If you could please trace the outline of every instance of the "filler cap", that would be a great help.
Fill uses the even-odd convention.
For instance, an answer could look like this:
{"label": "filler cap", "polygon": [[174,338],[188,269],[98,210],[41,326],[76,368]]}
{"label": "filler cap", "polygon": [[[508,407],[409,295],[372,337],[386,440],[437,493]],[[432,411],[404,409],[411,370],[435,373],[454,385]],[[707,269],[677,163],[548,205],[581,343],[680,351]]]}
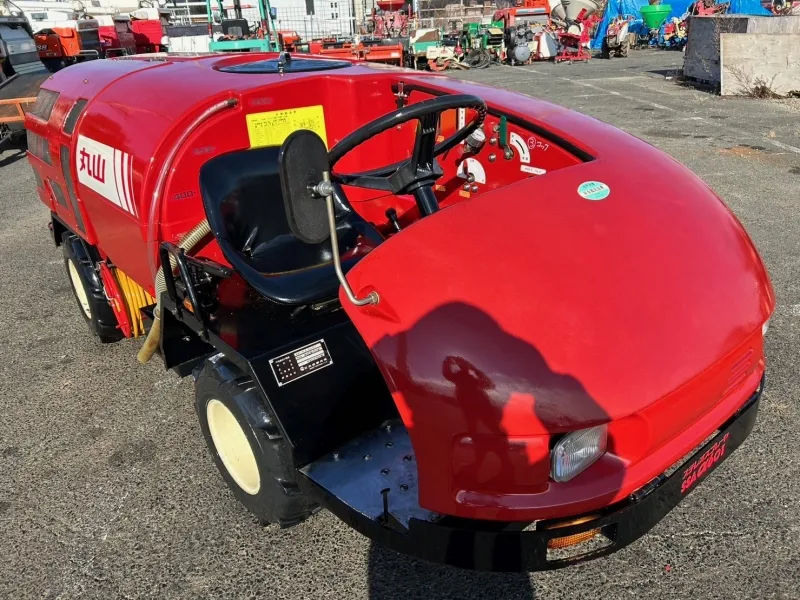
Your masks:
{"label": "filler cap", "polygon": [[325,71],[351,67],[352,63],[347,61],[309,58],[300,58],[295,55],[288,61],[277,58],[237,64],[236,65],[220,67],[218,71],[229,73],[258,74],[269,74],[288,73],[311,72]]}

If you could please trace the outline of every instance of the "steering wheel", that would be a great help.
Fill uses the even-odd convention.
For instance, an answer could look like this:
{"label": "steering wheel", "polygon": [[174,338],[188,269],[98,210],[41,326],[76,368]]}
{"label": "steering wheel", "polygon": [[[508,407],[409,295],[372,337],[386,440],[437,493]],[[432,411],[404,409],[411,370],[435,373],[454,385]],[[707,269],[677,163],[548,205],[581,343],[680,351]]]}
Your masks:
{"label": "steering wheel", "polygon": [[[485,102],[478,96],[463,94],[441,96],[406,106],[376,119],[354,131],[343,139],[331,149],[328,156],[331,170],[331,181],[356,187],[388,191],[396,195],[413,194],[422,215],[429,215],[440,207],[431,187],[444,173],[435,158],[463,141],[483,123],[487,111]],[[419,121],[412,155],[410,159],[368,171],[351,174],[337,173],[333,168],[345,155],[368,140],[386,131],[411,120]],[[443,111],[456,108],[473,109],[478,113],[471,121],[448,138],[437,144],[436,139],[439,120]]]}

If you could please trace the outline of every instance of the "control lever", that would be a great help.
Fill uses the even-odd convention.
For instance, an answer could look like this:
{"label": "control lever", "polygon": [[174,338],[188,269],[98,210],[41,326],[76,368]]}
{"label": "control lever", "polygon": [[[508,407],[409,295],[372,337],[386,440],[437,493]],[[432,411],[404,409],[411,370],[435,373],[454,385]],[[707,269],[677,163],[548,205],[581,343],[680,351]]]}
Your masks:
{"label": "control lever", "polygon": [[394,95],[396,99],[396,105],[398,110],[404,107],[409,94],[404,93],[404,84],[401,80],[398,84],[397,92]]}
{"label": "control lever", "polygon": [[387,217],[396,231],[396,232],[400,232],[401,228],[396,210],[394,208],[390,208],[385,211],[386,218]]}
{"label": "control lever", "polygon": [[378,304],[379,300],[378,293],[374,291],[370,292],[365,298],[358,299],[349,284],[342,269],[341,264],[336,226],[336,220],[333,201],[334,188],[330,180],[330,175],[329,171],[322,172],[323,180],[311,188],[315,195],[325,198],[327,210],[330,235],[331,247],[335,271],[338,279],[344,290],[347,297],[350,302],[357,306],[362,306],[370,304]]}
{"label": "control lever", "polygon": [[500,147],[503,149],[505,159],[510,160],[514,158],[514,153],[508,142],[508,138],[507,117],[502,116],[497,127]]}

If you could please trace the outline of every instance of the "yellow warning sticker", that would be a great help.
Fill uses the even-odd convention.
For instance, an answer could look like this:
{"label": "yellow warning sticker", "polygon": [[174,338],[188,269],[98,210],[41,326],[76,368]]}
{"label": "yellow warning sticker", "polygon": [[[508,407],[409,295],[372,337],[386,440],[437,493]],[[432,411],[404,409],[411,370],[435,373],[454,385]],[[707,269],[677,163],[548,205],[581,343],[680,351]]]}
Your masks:
{"label": "yellow warning sticker", "polygon": [[313,106],[249,114],[246,117],[247,128],[251,148],[281,145],[292,132],[302,129],[310,130],[318,134],[327,145],[323,106],[319,105]]}

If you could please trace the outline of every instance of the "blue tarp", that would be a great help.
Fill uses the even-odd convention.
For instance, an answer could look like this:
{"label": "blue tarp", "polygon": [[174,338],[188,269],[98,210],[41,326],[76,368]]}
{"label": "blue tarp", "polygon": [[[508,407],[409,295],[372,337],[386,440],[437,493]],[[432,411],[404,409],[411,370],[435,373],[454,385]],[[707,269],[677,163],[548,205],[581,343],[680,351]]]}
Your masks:
{"label": "blue tarp", "polygon": [[730,6],[728,14],[738,14],[755,15],[770,16],[774,14],[762,6],[759,0],[730,0]]}
{"label": "blue tarp", "polygon": [[681,18],[688,11],[691,6],[697,0],[671,0],[663,2],[664,4],[668,4],[672,7],[672,11],[670,14],[669,19],[676,18]]}
{"label": "blue tarp", "polygon": [[[648,0],[609,0],[603,19],[598,26],[591,44],[591,49],[600,49],[609,24],[616,16],[632,16],[636,19],[629,26],[629,32],[647,36],[648,31],[641,18],[640,7],[649,4]],[[773,14],[763,7],[759,0],[730,0],[730,6],[727,14],[764,15],[769,16]],[[669,18],[681,18],[696,0],[662,0],[663,4],[668,4],[673,8]]]}

